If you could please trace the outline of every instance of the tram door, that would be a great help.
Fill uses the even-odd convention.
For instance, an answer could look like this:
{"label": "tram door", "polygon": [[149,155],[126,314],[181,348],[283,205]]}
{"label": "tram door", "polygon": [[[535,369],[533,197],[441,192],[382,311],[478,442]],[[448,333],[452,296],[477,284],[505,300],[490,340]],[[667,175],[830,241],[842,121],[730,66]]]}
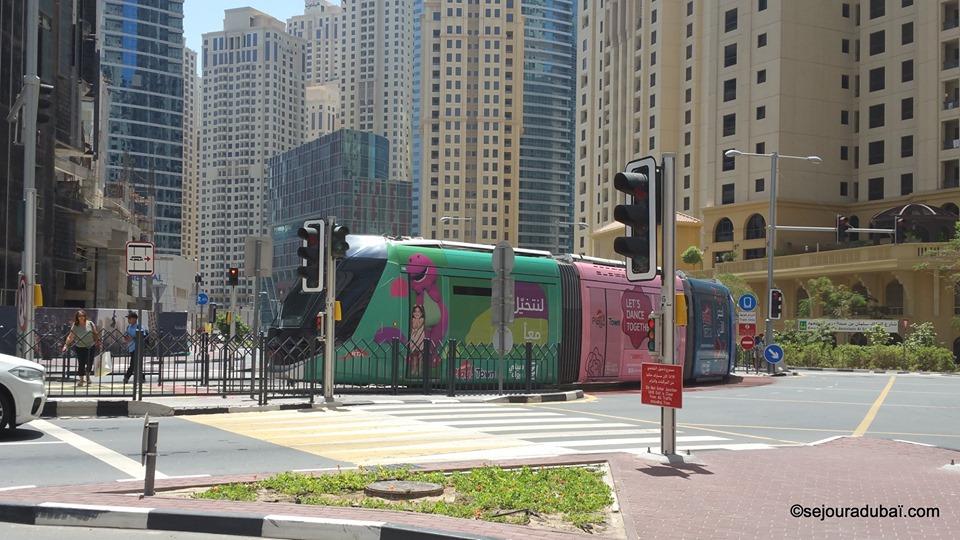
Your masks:
{"label": "tram door", "polygon": [[621,328],[622,319],[621,300],[624,291],[598,288],[589,288],[590,329],[589,333],[590,345],[587,361],[587,376],[592,378],[620,377],[621,363],[624,352],[624,335]]}

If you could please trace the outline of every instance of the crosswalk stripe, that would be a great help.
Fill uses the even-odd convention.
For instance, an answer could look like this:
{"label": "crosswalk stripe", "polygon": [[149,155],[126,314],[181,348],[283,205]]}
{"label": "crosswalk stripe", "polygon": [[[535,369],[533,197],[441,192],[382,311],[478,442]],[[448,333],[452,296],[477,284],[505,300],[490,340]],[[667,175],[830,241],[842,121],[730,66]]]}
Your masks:
{"label": "crosswalk stripe", "polygon": [[445,415],[440,417],[432,415],[401,416],[397,415],[397,418],[430,421],[434,421],[468,419],[479,419],[484,418],[493,419],[526,417],[530,418],[535,417],[552,417],[563,416],[559,413],[538,412],[506,413],[497,412],[493,413]]}
{"label": "crosswalk stripe", "polygon": [[[516,432],[519,434],[531,431],[538,431],[555,430],[559,426],[552,424],[546,425],[520,426],[512,425],[502,426],[480,427],[474,429],[489,433]],[[584,427],[585,429],[600,428],[632,428],[636,425],[624,423],[597,422]]]}
{"label": "crosswalk stripe", "polygon": [[[615,430],[593,430],[571,431],[557,431],[527,434],[521,433],[516,433],[504,434],[527,440],[532,439],[541,439],[567,437],[589,437],[619,435],[628,435],[651,434],[659,433],[660,429],[623,429]],[[488,431],[485,429],[480,429],[480,431]],[[679,431],[676,433],[683,433]]]}
{"label": "crosswalk stripe", "polygon": [[[571,448],[587,447],[594,446],[610,446],[655,443],[660,443],[660,437],[650,437],[646,438],[633,438],[607,439],[576,441],[544,441],[545,444],[549,444]],[[697,442],[720,441],[730,440],[724,438],[712,436],[687,436],[683,437],[677,437],[677,442]]]}
{"label": "crosswalk stripe", "polygon": [[[398,411],[398,412],[422,409],[437,410],[441,408],[434,404],[416,404],[394,405],[359,405],[351,407],[352,410],[365,410],[381,412]],[[469,404],[466,403],[462,404],[452,404],[448,407],[443,407],[443,409],[456,410],[479,409],[494,409],[504,407],[500,405],[483,403]]]}
{"label": "crosswalk stripe", "polygon": [[[541,413],[542,411],[524,408],[510,407],[487,407],[485,408],[471,408],[467,409],[459,408],[428,410],[405,411],[401,412],[373,411],[379,413],[399,417],[426,416],[440,416],[470,414],[496,414],[500,413],[507,414],[522,414]],[[561,414],[559,413],[549,413],[552,414]]]}
{"label": "crosswalk stripe", "polygon": [[560,418],[537,418],[507,419],[494,422],[487,420],[470,420],[460,421],[458,420],[443,422],[444,425],[453,426],[481,426],[492,423],[499,424],[540,424],[551,423],[555,424],[562,423],[597,423],[598,421],[592,418],[566,417]]}
{"label": "crosswalk stripe", "polygon": [[334,445],[339,444],[337,441],[345,439],[349,441],[362,441],[366,443],[372,443],[397,437],[414,433],[417,437],[426,438],[433,436],[438,436],[448,438],[462,433],[466,436],[477,438],[479,434],[467,431],[462,432],[451,428],[443,429],[413,430],[408,427],[404,429],[390,429],[337,432],[303,432],[272,436],[270,440],[279,441],[325,439],[326,444]]}

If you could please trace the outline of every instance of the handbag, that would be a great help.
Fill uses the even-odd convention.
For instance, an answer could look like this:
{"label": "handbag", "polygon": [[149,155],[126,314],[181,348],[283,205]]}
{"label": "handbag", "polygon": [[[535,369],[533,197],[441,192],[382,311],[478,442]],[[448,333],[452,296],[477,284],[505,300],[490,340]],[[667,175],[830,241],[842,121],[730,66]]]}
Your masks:
{"label": "handbag", "polygon": [[112,355],[110,351],[104,351],[96,357],[94,371],[97,377],[102,377],[111,374],[113,368],[112,359]]}

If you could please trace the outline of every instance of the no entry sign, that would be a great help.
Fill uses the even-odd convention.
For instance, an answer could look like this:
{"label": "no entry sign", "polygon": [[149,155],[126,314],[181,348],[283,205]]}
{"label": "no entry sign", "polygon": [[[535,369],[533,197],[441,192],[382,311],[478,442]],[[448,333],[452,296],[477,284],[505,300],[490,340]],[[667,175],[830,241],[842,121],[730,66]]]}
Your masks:
{"label": "no entry sign", "polygon": [[748,335],[741,337],[740,343],[742,350],[752,350],[755,346],[755,337]]}
{"label": "no entry sign", "polygon": [[643,363],[641,378],[641,399],[643,404],[682,409],[682,382],[683,378],[682,371],[682,366],[656,363]]}

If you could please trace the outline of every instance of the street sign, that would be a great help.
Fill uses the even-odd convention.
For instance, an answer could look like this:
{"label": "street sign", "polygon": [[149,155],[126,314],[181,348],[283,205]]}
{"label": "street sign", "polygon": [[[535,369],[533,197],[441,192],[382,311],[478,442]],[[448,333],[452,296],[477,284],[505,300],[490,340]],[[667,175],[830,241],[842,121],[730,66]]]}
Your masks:
{"label": "street sign", "polygon": [[755,338],[751,335],[744,335],[740,341],[741,348],[744,350],[752,350],[755,345]]}
{"label": "street sign", "polygon": [[743,336],[756,336],[756,323],[738,323],[738,335]]}
{"label": "street sign", "polygon": [[[244,263],[244,277],[268,277],[272,275],[273,248],[273,241],[271,236],[249,236],[245,238]],[[257,256],[257,250],[258,240],[260,247],[260,256],[258,260]],[[256,266],[259,259],[259,270]]]}
{"label": "street sign", "polygon": [[752,312],[757,306],[758,301],[756,296],[751,293],[745,293],[739,297],[738,302],[738,307],[742,310],[748,312]]}
{"label": "street sign", "polygon": [[764,357],[766,361],[772,364],[778,363],[784,359],[784,351],[779,345],[775,344],[769,344],[764,350]]}
{"label": "street sign", "polygon": [[[514,340],[511,329],[505,326],[503,327],[499,327],[494,330],[493,337],[493,346],[498,355],[504,356],[513,349],[514,344]],[[503,333],[503,340],[500,339],[501,333]]]}
{"label": "street sign", "polygon": [[501,242],[496,247],[493,253],[493,270],[496,276],[492,283],[491,304],[492,324],[497,327],[508,325],[513,323],[515,311],[515,284],[510,275],[515,265],[515,257],[513,249],[508,242]]}
{"label": "street sign", "polygon": [[21,332],[26,332],[30,306],[28,306],[27,287],[28,285],[26,276],[21,274],[20,277],[16,295],[18,326]]}
{"label": "street sign", "polygon": [[645,404],[678,409],[682,407],[682,393],[683,367],[679,365],[652,363],[642,363],[641,380],[641,402]]}
{"label": "street sign", "polygon": [[888,333],[897,333],[900,329],[901,322],[897,320],[882,320],[876,319],[872,320],[850,319],[800,319],[798,322],[798,327],[800,331],[810,331],[816,329],[822,329],[833,332],[848,333],[866,332],[872,329],[874,326],[879,325]]}
{"label": "street sign", "polygon": [[199,293],[197,296],[197,304],[200,305],[204,305],[208,304],[209,300],[208,294],[204,293]]}
{"label": "street sign", "polygon": [[737,317],[738,319],[738,323],[749,324],[756,324],[757,320],[757,311],[738,311]]}
{"label": "street sign", "polygon": [[132,276],[153,276],[155,272],[155,247],[153,243],[149,242],[127,242],[126,247],[126,274]]}

